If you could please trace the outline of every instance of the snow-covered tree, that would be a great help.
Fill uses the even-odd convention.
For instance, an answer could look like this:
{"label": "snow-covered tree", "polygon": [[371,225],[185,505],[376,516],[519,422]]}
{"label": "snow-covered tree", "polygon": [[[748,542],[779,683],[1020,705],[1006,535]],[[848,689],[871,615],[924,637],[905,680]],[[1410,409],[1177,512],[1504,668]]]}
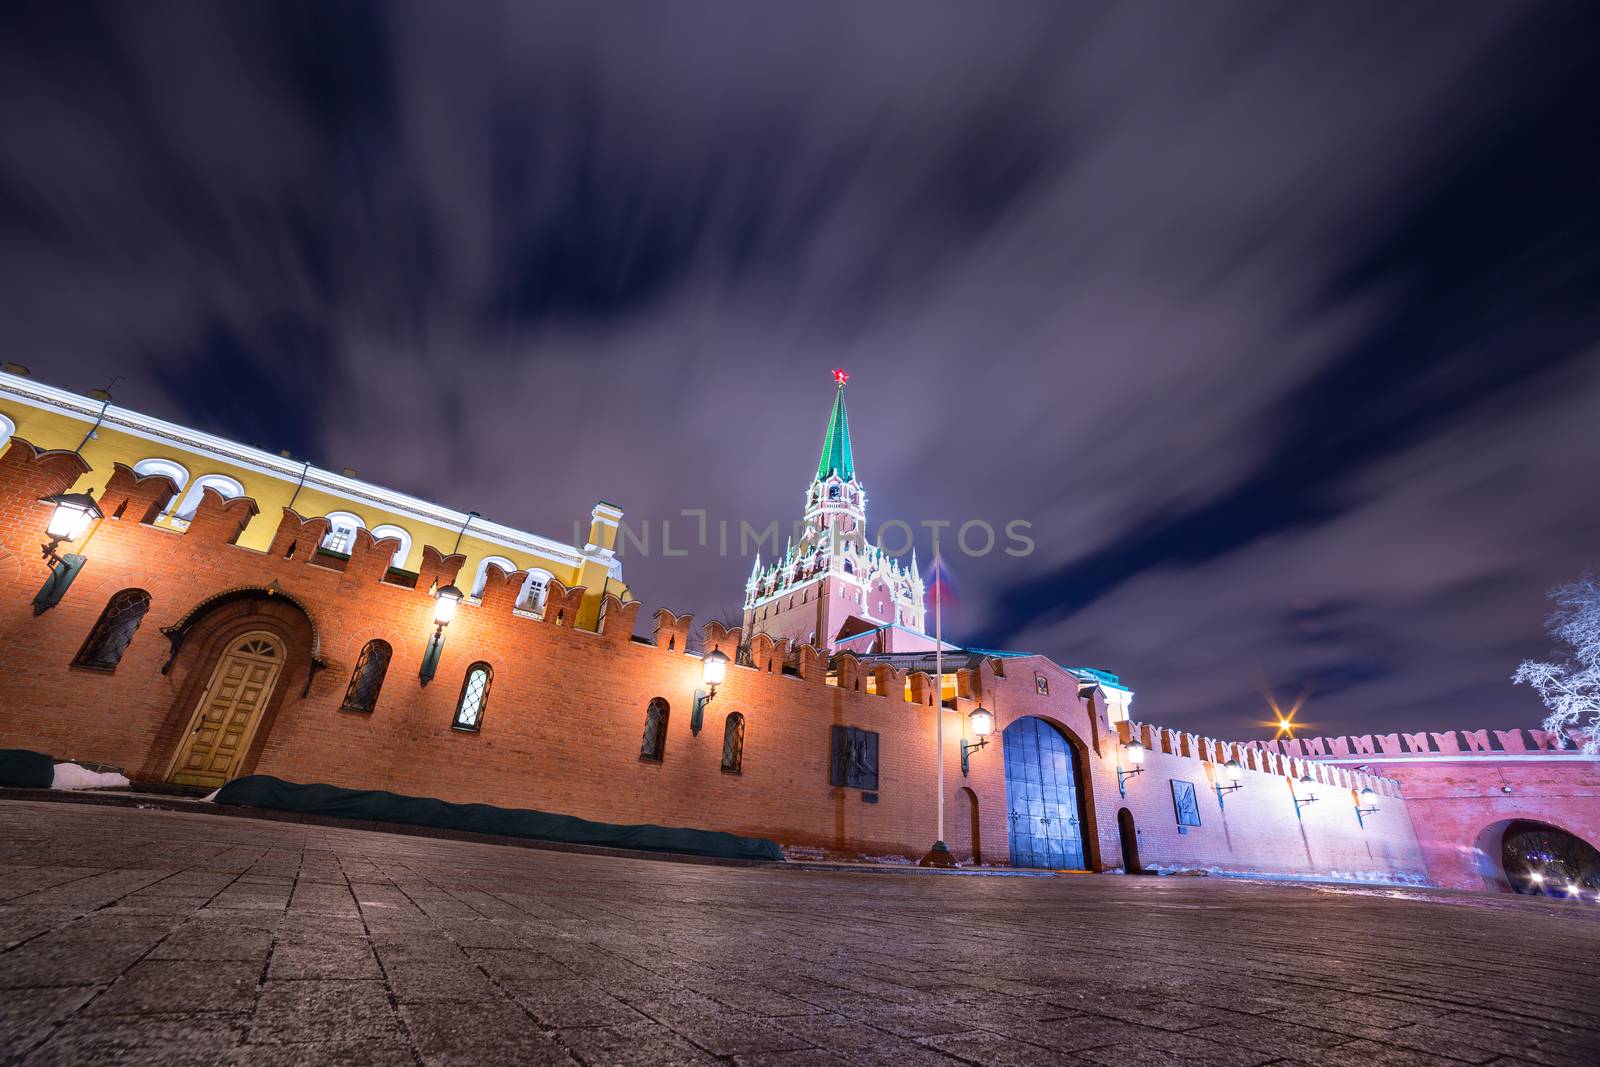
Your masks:
{"label": "snow-covered tree", "polygon": [[1559,662],[1523,661],[1512,677],[1513,683],[1530,685],[1537,690],[1549,710],[1543,729],[1563,737],[1575,730],[1583,735],[1583,752],[1591,755],[1600,753],[1600,578],[1587,572],[1577,581],[1551,589],[1548,597],[1558,606],[1547,620],[1547,629],[1562,648],[1557,653],[1565,657]]}

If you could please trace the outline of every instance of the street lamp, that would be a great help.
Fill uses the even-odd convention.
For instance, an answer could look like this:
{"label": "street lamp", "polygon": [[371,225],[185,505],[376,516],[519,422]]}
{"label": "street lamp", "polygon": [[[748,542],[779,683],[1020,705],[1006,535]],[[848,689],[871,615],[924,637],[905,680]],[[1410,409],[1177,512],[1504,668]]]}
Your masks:
{"label": "street lamp", "polygon": [[1147,749],[1139,740],[1133,739],[1122,746],[1128,763],[1134,766],[1134,770],[1126,770],[1119,765],[1117,769],[1117,775],[1120,795],[1125,798],[1126,794],[1125,784],[1127,779],[1143,773],[1143,765]]}
{"label": "street lamp", "polygon": [[1358,817],[1358,823],[1364,828],[1365,816],[1376,813],[1380,810],[1378,805],[1379,793],[1369,785],[1360,790],[1356,807],[1356,813]]}
{"label": "street lamp", "polygon": [[702,665],[702,681],[708,688],[704,690],[696,690],[690,724],[692,734],[697,736],[703,724],[703,715],[705,707],[715,698],[718,687],[724,681],[729,658],[717,648],[703,656]]}
{"label": "street lamp", "polygon": [[92,522],[103,517],[103,513],[92,496],[86,493],[62,493],[40,498],[40,503],[53,506],[46,528],[47,543],[42,546],[42,558],[52,573],[33,600],[35,616],[55,606],[63,596],[85,562],[85,556],[72,553],[61,554],[57,551],[62,542],[77,541],[86,533]]}
{"label": "street lamp", "polygon": [[433,617],[435,631],[427,647],[419,674],[420,683],[425,686],[435,676],[444,641],[444,630],[454,618],[464,593],[451,583],[436,590]]}
{"label": "street lamp", "polygon": [[[1316,802],[1317,796],[1313,794],[1308,797],[1302,798],[1297,796],[1294,798],[1298,815],[1300,811],[1305,805]],[[1298,781],[1302,787],[1311,788],[1317,784],[1315,779],[1309,773],[1305,773]]]}
{"label": "street lamp", "polygon": [[987,746],[989,737],[994,727],[994,715],[981,705],[969,714],[968,720],[971,731],[978,739],[975,743],[963,739],[961,743],[961,768],[964,778],[968,775],[968,762],[970,753],[977,751]]}
{"label": "street lamp", "polygon": [[1226,786],[1215,784],[1215,788],[1219,803],[1219,808],[1225,808],[1224,794],[1242,789],[1242,767],[1236,758],[1231,758],[1222,765],[1223,776],[1227,778],[1230,784]]}

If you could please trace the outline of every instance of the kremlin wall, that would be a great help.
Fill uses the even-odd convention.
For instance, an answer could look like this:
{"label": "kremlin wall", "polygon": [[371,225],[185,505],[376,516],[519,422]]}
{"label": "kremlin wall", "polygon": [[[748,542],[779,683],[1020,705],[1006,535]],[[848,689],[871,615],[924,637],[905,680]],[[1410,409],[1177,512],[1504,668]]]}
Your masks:
{"label": "kremlin wall", "polygon": [[[210,786],[245,773],[549,811],[616,823],[652,822],[769,837],[797,853],[916,860],[934,840],[936,719],[944,733],[945,839],[961,861],[1097,870],[1188,870],[1507,888],[1496,835],[1517,820],[1537,820],[1600,841],[1600,780],[1595,759],[1555,751],[1550,737],[1471,749],[1350,743],[1268,744],[1218,741],[1130,720],[1131,693],[1114,676],[1021,653],[947,648],[942,679],[928,671],[925,636],[915,653],[843,651],[759,631],[760,599],[820,589],[847,601],[856,575],[817,538],[746,591],[754,634],[642,607],[629,597],[612,552],[621,510],[598,504],[586,544],[570,548],[485,523],[491,541],[461,536],[436,507],[358,485],[341,499],[338,479],[322,477],[318,509],[356,512],[376,498],[410,519],[409,542],[375,535],[373,517],[340,531],[328,516],[289,506],[279,471],[262,462],[260,497],[203,486],[182,524],[170,521],[183,487],[149,458],[199,470],[210,463],[203,449],[141,431],[138,415],[0,376],[0,414],[8,431],[0,466],[0,745],[118,767],[136,781]],[[54,495],[88,491],[104,515],[57,551],[77,566],[66,582],[40,559]],[[827,501],[829,484],[857,485],[852,462],[820,469],[807,502]],[[472,587],[445,626],[436,625],[437,591]],[[728,655],[726,678],[706,701],[705,656]],[[892,618],[868,613],[846,629],[915,619],[902,603]],[[232,470],[246,469],[259,455],[234,445]],[[978,708],[993,713],[993,734],[975,735]],[[878,576],[911,577],[875,562]]]}

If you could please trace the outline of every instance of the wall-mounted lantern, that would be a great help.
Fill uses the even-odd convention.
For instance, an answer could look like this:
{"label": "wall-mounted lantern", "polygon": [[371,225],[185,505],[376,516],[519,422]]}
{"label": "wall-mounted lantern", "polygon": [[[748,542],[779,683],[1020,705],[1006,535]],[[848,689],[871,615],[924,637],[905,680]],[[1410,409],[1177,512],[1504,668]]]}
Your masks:
{"label": "wall-mounted lantern", "polygon": [[715,698],[718,688],[725,678],[729,658],[717,648],[703,656],[702,665],[702,681],[707,688],[695,692],[690,724],[692,734],[697,736],[702,727],[705,707]]}
{"label": "wall-mounted lantern", "polygon": [[1380,809],[1378,805],[1379,795],[1371,786],[1367,786],[1360,790],[1355,810],[1358,817],[1358,822],[1363,828],[1366,816],[1377,813]]}
{"label": "wall-mounted lantern", "polygon": [[435,632],[429,642],[419,673],[420,683],[425,686],[435,677],[444,642],[444,630],[454,618],[463,594],[459,588],[449,583],[436,591],[433,617]]}
{"label": "wall-mounted lantern", "polygon": [[970,754],[987,746],[989,737],[993,731],[995,723],[993,713],[981,705],[969,714],[968,721],[971,731],[978,739],[975,743],[963,739],[961,743],[961,766],[963,777],[967,776],[969,767],[968,763]]}
{"label": "wall-mounted lantern", "polygon": [[1127,762],[1132,765],[1134,769],[1128,771],[1119,765],[1117,772],[1119,791],[1121,796],[1126,797],[1126,779],[1143,773],[1143,765],[1147,749],[1139,740],[1133,739],[1122,746]]}
{"label": "wall-mounted lantern", "polygon": [[40,502],[53,507],[46,529],[47,543],[42,546],[42,557],[51,572],[50,577],[36,595],[33,602],[35,616],[55,606],[65,594],[87,558],[75,553],[59,554],[57,550],[63,541],[79,541],[94,521],[104,516],[92,495],[85,493],[63,493],[40,498]]}
{"label": "wall-mounted lantern", "polygon": [[[1317,801],[1317,797],[1314,793],[1307,797],[1295,796],[1297,815],[1304,806]],[[1317,782],[1308,772],[1298,780],[1300,785],[1308,790],[1315,787]]]}
{"label": "wall-mounted lantern", "polygon": [[1215,784],[1220,809],[1225,807],[1224,795],[1242,788],[1242,766],[1236,758],[1231,758],[1224,763],[1221,768],[1223,776],[1228,780],[1229,785]]}

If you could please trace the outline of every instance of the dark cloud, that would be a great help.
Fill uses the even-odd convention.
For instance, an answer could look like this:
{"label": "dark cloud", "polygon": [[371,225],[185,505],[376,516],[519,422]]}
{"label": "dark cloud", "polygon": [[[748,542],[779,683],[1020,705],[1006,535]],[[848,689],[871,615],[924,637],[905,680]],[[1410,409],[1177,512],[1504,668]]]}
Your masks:
{"label": "dark cloud", "polygon": [[654,524],[653,555],[626,564],[647,603],[732,616],[749,563],[694,546],[687,558],[660,557],[662,519],[680,546],[695,525],[682,508],[756,525],[797,515],[830,398],[827,369],[849,366],[857,457],[875,518],[1030,521],[1035,553],[955,560],[963,591],[952,633],[1120,671],[1150,719],[1237,735],[1264,714],[1263,691],[1308,695],[1303,718],[1328,729],[1529,724],[1537,702],[1505,681],[1518,658],[1541,650],[1542,589],[1595,563],[1598,367],[1597,28],[1591,6],[1576,3],[927,5],[270,3],[9,4],[0,15],[0,347],[50,381],[86,388],[120,374],[119,400],[561,537],[601,496]]}

